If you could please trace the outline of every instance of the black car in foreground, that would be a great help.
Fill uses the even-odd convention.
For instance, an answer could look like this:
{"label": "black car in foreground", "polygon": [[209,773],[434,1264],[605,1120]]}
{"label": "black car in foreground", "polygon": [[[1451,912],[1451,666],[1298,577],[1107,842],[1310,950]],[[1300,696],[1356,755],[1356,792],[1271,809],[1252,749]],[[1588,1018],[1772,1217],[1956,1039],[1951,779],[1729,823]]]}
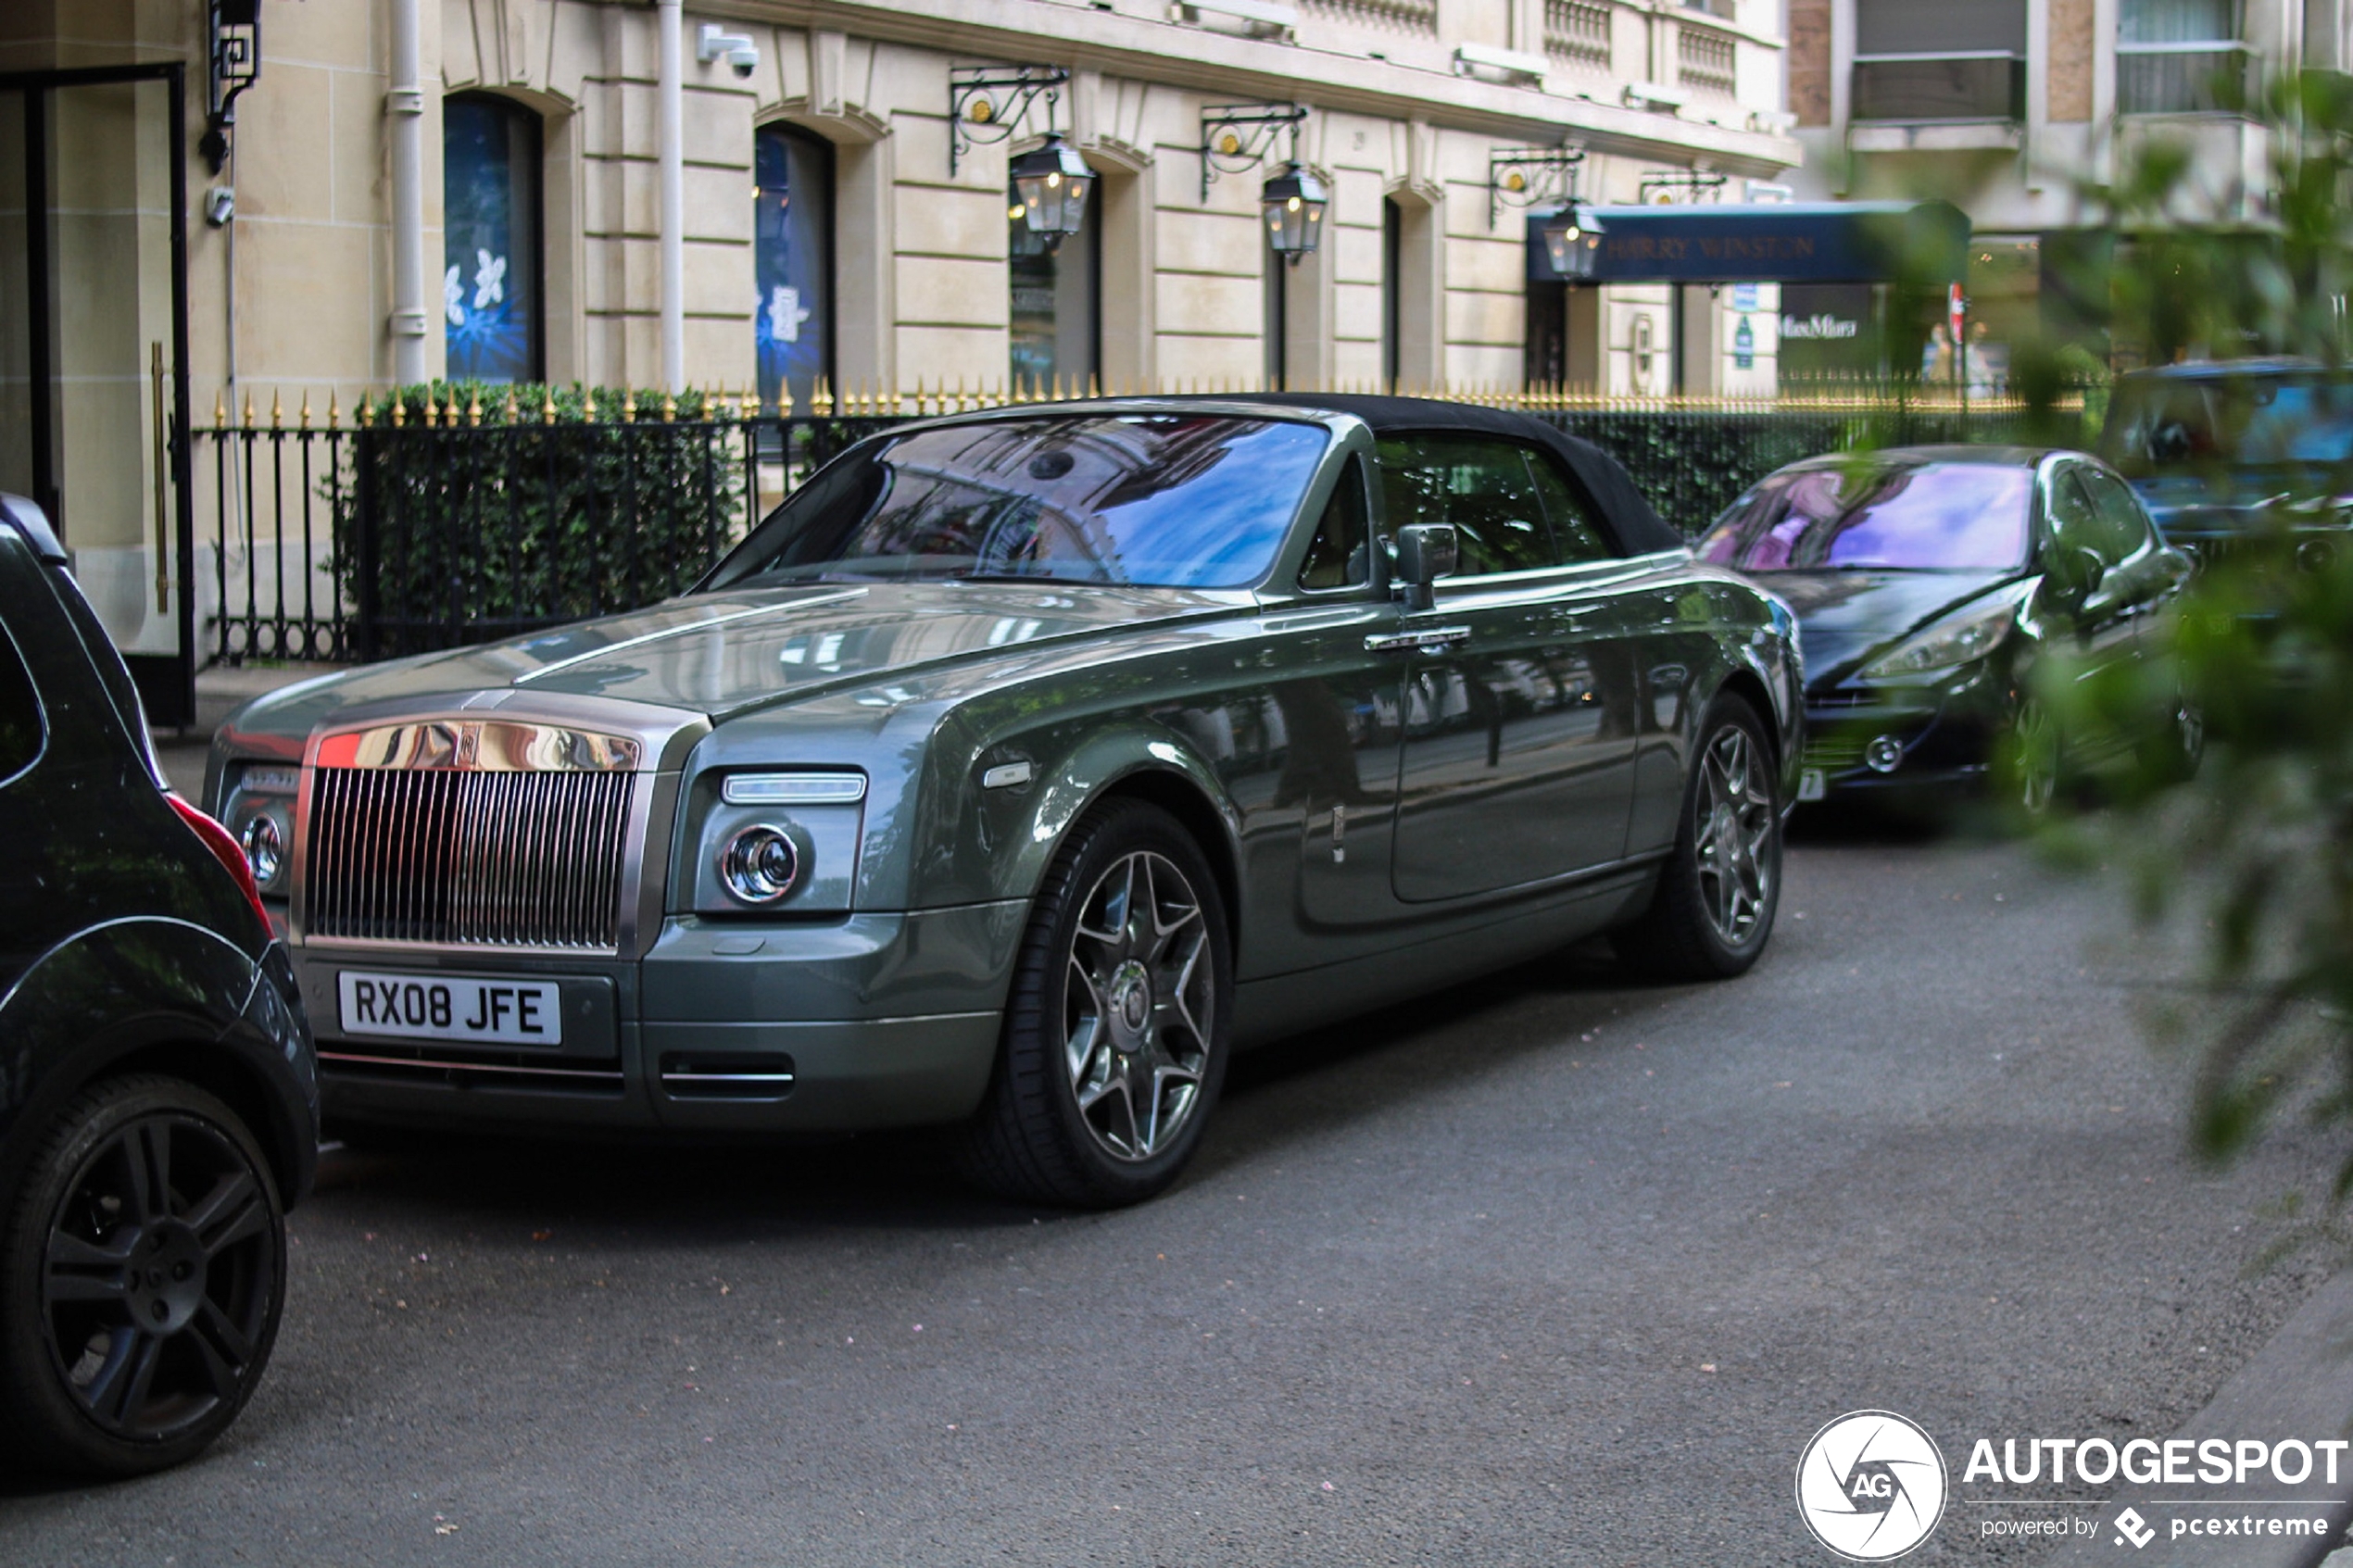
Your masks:
{"label": "black car in foreground", "polygon": [[1796,611],[1804,642],[1808,729],[1798,799],[1944,793],[1985,782],[2001,737],[2017,735],[2016,802],[2032,814],[2046,808],[2063,771],[2112,761],[2125,744],[2156,747],[2171,767],[2193,767],[2203,742],[2196,711],[2182,703],[2167,734],[2146,737],[2060,735],[2027,682],[2035,660],[2055,645],[2097,664],[2139,657],[2147,614],[2178,590],[2191,563],[2159,538],[2133,492],[2108,466],[2082,453],[1994,446],[1920,446],[1809,459],[1777,470],[1734,502],[1696,546],[1702,558],[1752,574]]}
{"label": "black car in foreground", "polygon": [[163,784],[131,676],[69,572],[66,556],[38,508],[0,495],[0,815],[8,841],[0,861],[0,1464],[115,1476],[159,1468],[191,1457],[233,1422],[262,1374],[278,1328],[286,1275],[283,1210],[308,1188],[317,1151],[316,1064],[292,969],[265,916],[245,853],[225,831]]}
{"label": "black car in foreground", "polygon": [[2254,537],[2288,534],[2297,564],[2318,568],[2349,542],[2348,521],[2353,520],[2353,376],[2301,358],[2252,358],[2171,365],[2130,373],[2119,379],[2101,432],[2100,455],[2129,480],[2167,541],[2203,565],[2233,553]]}

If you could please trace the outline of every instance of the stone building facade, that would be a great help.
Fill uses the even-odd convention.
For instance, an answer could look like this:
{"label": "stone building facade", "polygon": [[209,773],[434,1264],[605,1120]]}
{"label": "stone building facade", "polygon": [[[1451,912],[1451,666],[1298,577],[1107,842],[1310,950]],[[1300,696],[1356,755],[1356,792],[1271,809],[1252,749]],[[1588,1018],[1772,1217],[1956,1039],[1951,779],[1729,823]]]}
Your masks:
{"label": "stone building facade", "polygon": [[[1788,0],[1788,103],[1806,157],[1790,179],[1807,198],[1942,195],[1965,208],[1976,231],[1968,291],[1977,340],[1971,377],[1999,383],[2005,338],[2031,328],[2108,346],[2085,325],[2101,312],[2066,280],[2100,270],[2068,263],[2104,256],[2114,238],[2082,192],[2115,176],[2120,154],[2154,136],[2183,144],[2193,156],[2180,217],[2229,223],[2260,219],[2270,173],[2260,130],[2216,90],[2226,81],[2251,96],[2281,73],[2305,66],[2342,70],[2353,58],[2352,19],[2341,0]],[[1790,301],[1826,321],[1844,320],[1868,307],[1853,289]],[[2128,362],[2138,345],[2111,345]]]}
{"label": "stone building facade", "polygon": [[[40,150],[14,97],[0,93],[0,402],[19,430],[0,444],[0,485],[22,488],[30,442],[51,441],[64,527],[119,633],[152,642],[152,508],[150,345],[160,341],[169,158],[187,168],[188,388],[198,414],[320,419],[411,372],[631,387],[799,388],[996,387],[1023,373],[1113,390],[1252,385],[1517,386],[1535,365],[1625,392],[1732,390],[1728,298],[1620,284],[1530,313],[1528,216],[1557,190],[1497,191],[1499,150],[1581,148],[1584,200],[1631,201],[1661,172],[1780,182],[1801,153],[1786,131],[1780,0],[708,0],[676,14],[677,206],[665,222],[663,5],[632,0],[258,0],[259,76],[235,102],[229,158],[217,173],[198,150],[211,11],[203,0],[17,0],[0,18],[0,70],[24,72],[168,57],[188,61],[195,115],[186,147],[169,148],[153,87],[76,88],[48,94]],[[1009,220],[1008,163],[1059,130],[1099,176],[1082,234],[1042,258]],[[1295,267],[1271,257],[1259,220],[1260,184],[1293,156],[1330,191],[1324,243]],[[1205,110],[1286,103],[1308,112],[1259,165],[1202,175]],[[993,63],[1051,68],[1064,79],[1009,125],[952,119],[958,69]],[[28,153],[46,159],[51,320],[25,319]],[[25,428],[29,338],[52,339],[53,429]],[[1747,382],[1771,389],[1770,334],[1743,338]],[[412,134],[421,202],[403,220],[401,136]],[[403,254],[416,257],[422,297],[402,298]],[[417,91],[397,80],[413,47]],[[1680,340],[1680,357],[1633,350]]]}

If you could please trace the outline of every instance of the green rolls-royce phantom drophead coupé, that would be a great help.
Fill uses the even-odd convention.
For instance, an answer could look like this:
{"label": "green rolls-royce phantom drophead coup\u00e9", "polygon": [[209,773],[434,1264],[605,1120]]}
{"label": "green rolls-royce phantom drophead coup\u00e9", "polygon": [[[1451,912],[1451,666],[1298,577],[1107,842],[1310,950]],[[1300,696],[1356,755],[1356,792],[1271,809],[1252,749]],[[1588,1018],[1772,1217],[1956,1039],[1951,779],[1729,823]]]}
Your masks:
{"label": "green rolls-royce phantom drophead coup\u00e9", "polygon": [[1629,964],[1686,979],[1739,973],[1768,939],[1802,720],[1800,654],[1788,608],[1740,577],[1696,563],[1606,455],[1517,414],[1399,398],[1274,396],[1122,400],[1019,408],[907,424],[860,443],[798,488],[689,594],[648,609],[308,682],[245,707],[216,736],[208,803],[250,849],[288,935],[318,1038],[327,1114],[346,1123],[734,1133],[948,1125],[975,1175],[1010,1194],[1085,1206],[1136,1201],[1172,1181],[1201,1139],[1231,1050],[1608,933]]}

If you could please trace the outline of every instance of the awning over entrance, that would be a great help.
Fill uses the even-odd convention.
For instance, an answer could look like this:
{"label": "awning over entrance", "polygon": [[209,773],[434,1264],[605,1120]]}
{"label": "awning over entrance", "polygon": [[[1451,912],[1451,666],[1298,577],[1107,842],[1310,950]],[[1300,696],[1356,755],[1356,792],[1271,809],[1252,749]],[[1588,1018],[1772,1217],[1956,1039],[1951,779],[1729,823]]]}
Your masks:
{"label": "awning over entrance", "polygon": [[[1589,207],[1579,211],[1599,227],[1592,270],[1575,282],[1841,282],[1898,281],[1936,285],[1964,281],[1971,224],[1965,213],[1947,202],[1893,202]],[[1527,221],[1528,277],[1532,281],[1564,281],[1553,266],[1541,233],[1552,214],[1531,215]]]}

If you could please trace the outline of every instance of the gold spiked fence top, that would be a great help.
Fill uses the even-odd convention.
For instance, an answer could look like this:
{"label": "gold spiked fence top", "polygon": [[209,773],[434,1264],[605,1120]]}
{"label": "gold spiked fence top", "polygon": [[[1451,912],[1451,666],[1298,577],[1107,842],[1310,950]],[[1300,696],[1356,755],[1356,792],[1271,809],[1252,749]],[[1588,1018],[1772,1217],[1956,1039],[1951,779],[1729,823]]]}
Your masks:
{"label": "gold spiked fence top", "polygon": [[[990,383],[917,379],[912,388],[889,389],[869,379],[837,391],[826,377],[816,378],[804,409],[786,386],[770,401],[754,389],[661,395],[658,404],[624,388],[616,403],[585,386],[560,406],[556,387],[541,387],[536,402],[524,402],[510,386],[496,403],[484,405],[482,386],[433,383],[420,390],[364,388],[351,409],[352,426],[473,428],[566,422],[621,423],[796,419],[895,420],[1074,401],[1179,395],[1207,396],[1264,394],[1401,395],[1534,413],[1764,413],[1788,411],[1866,414],[1897,409],[1994,415],[2023,413],[2030,406],[2007,395],[1966,394],[1956,388],[1832,376],[1792,380],[1769,394],[1634,394],[1566,383],[1448,383],[1429,386],[1366,379],[1286,385],[1249,377],[1177,377],[1106,382],[1092,373],[1086,380],[1001,378]],[[220,433],[233,429],[227,388],[217,389],[211,426]],[[286,418],[281,388],[271,389],[269,429],[282,431]],[[245,388],[237,420],[249,432],[258,425],[253,391]],[[301,388],[297,429],[315,429],[310,388]],[[344,429],[339,395],[331,388],[323,428]],[[2061,395],[2059,411],[2079,411],[2084,397],[2079,389]]]}

